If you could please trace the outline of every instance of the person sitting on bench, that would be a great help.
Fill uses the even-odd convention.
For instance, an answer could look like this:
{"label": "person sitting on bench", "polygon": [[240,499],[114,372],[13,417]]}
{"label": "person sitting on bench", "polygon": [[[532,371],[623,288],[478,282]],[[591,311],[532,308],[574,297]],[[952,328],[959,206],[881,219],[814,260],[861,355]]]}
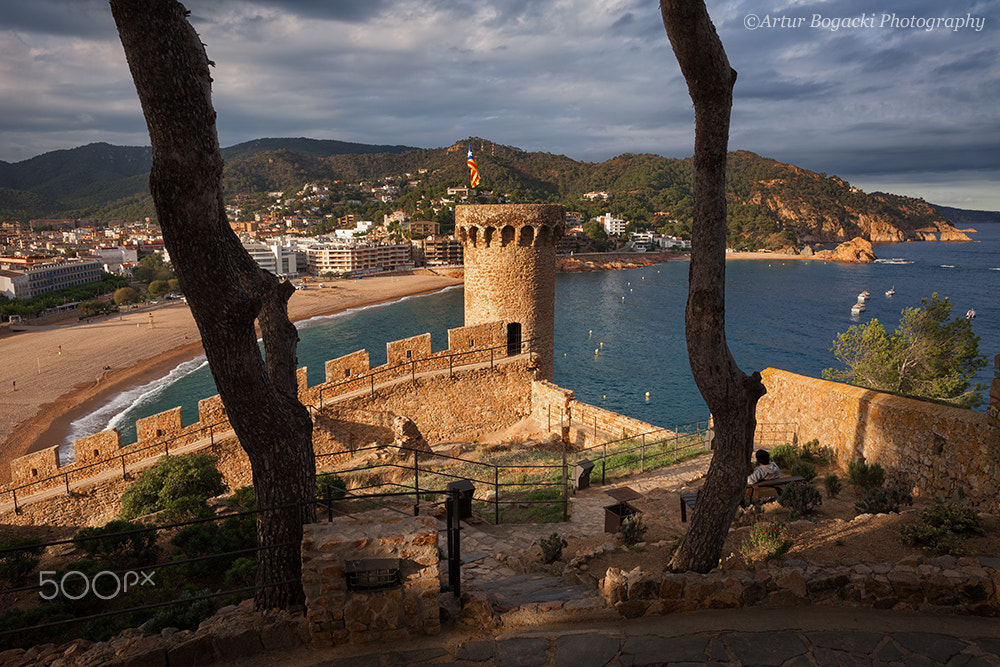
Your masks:
{"label": "person sitting on bench", "polygon": [[775,463],[771,462],[769,452],[762,449],[756,452],[755,456],[758,464],[753,470],[747,478],[747,485],[749,486],[766,480],[779,478],[781,474],[779,466]]}

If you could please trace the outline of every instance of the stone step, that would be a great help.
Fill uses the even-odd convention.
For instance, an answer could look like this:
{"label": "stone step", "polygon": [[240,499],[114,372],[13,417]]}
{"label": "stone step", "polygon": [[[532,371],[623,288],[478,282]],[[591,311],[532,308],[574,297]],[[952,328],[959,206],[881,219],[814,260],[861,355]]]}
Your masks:
{"label": "stone step", "polygon": [[503,611],[527,605],[559,601],[564,602],[598,597],[597,590],[579,584],[571,585],[561,578],[535,573],[529,573],[477,584],[477,588],[487,593],[497,610]]}

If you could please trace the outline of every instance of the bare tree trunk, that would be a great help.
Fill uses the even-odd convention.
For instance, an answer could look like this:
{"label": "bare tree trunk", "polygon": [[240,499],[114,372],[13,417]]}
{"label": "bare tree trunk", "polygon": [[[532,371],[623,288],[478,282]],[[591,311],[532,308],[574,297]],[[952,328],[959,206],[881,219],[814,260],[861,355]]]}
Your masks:
{"label": "bare tree trunk", "polygon": [[737,367],[725,339],[725,280],[726,214],[725,181],[732,93],[736,77],[702,0],[661,0],[661,11],[665,28],[694,103],[696,123],[694,189],[694,217],[686,321],[686,339],[693,377],[713,416],[715,433],[713,458],[687,536],[670,563],[671,568],[706,572],[718,565],[727,533],[745,488],[753,443],[756,403],[765,392],[759,372],[748,377]]}
{"label": "bare tree trunk", "polygon": [[[112,10],[148,126],[153,152],[150,186],[168,252],[200,332],[209,365],[229,419],[251,463],[258,508],[276,508],[258,515],[257,530],[260,547],[258,566],[257,608],[286,607],[305,603],[301,582],[300,547],[303,523],[314,520],[314,457],[311,440],[311,419],[305,407],[298,401],[295,375],[297,332],[287,315],[287,302],[294,288],[257,266],[228,225],[222,194],[222,161],[211,100],[210,62],[198,35],[186,19],[188,11],[176,0],[111,0]],[[265,347],[266,363],[258,347],[255,321],[259,322]]]}

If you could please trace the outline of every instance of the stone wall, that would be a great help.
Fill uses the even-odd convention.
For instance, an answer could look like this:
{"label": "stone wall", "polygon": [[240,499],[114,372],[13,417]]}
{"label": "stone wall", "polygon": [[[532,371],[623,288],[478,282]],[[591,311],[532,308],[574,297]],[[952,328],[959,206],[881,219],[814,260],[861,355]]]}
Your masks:
{"label": "stone wall", "polygon": [[757,405],[757,423],[785,423],[794,426],[796,440],[801,443],[814,439],[833,450],[837,462],[842,468],[861,460],[882,465],[889,472],[904,474],[913,484],[914,493],[927,496],[954,497],[960,486],[972,502],[989,511],[1000,510],[1000,429],[983,413],[885,394],[854,386],[811,378],[769,368],[762,373],[767,393]]}
{"label": "stone wall", "polygon": [[615,439],[661,431],[669,434],[673,432],[651,424],[575,400],[574,392],[543,380],[532,382],[531,393],[531,416],[541,428],[558,433],[562,427],[568,426],[570,430],[569,439],[577,448],[590,447],[610,439]]}
{"label": "stone wall", "polygon": [[[400,641],[411,635],[434,635],[440,632],[439,592],[440,587],[437,522],[433,517],[411,517],[383,510],[374,518],[369,512],[361,518],[347,517],[305,526],[302,550],[302,581],[306,596],[307,618],[313,647],[374,641]],[[364,559],[398,559],[399,584],[386,590],[352,590],[348,583],[347,563]]]}
{"label": "stone wall", "polygon": [[800,561],[775,562],[750,571],[716,569],[705,575],[692,572],[645,573],[638,568],[628,573],[611,567],[599,584],[605,600],[628,618],[698,610],[750,607],[839,606],[995,617],[1000,616],[1000,563],[999,559],[943,556],[931,559],[915,558],[894,563],[832,567],[812,566]]}

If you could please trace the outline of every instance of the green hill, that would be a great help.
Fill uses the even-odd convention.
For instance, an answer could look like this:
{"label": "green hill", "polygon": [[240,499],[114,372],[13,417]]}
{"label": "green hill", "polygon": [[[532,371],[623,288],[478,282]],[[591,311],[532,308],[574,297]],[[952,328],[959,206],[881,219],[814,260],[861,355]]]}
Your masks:
{"label": "green hill", "polygon": [[[399,208],[414,216],[448,220],[448,211],[433,211],[429,203],[445,196],[448,187],[467,184],[466,149],[471,141],[483,180],[477,202],[486,203],[501,201],[559,203],[587,218],[607,212],[630,221],[635,229],[651,229],[682,236],[689,235],[692,211],[692,160],[667,158],[650,154],[624,154],[600,163],[580,162],[562,155],[526,151],[479,138],[463,139],[448,147],[430,149],[297,138],[263,138],[223,149],[226,165],[223,179],[228,201],[251,202],[247,210],[262,210],[269,201],[262,194],[281,190],[290,212],[295,209],[294,193],[307,183],[322,183],[331,188],[331,199],[319,206],[302,202],[300,212],[337,217],[350,213],[375,220]],[[745,151],[731,152],[728,166],[730,246],[740,249],[773,248],[794,244],[839,242],[859,235],[874,241],[918,240],[953,233],[946,217],[922,200],[880,193],[864,194],[838,177],[810,171]],[[114,221],[156,216],[147,190],[152,151],[147,147],[121,147],[100,143],[69,150],[56,151],[14,164],[0,162],[0,219],[26,220],[38,217],[79,217]],[[400,189],[391,202],[375,201],[350,185],[363,182],[370,186],[397,185]],[[607,192],[609,200],[583,198],[589,192]],[[959,209],[947,209],[949,217],[961,219]]]}

